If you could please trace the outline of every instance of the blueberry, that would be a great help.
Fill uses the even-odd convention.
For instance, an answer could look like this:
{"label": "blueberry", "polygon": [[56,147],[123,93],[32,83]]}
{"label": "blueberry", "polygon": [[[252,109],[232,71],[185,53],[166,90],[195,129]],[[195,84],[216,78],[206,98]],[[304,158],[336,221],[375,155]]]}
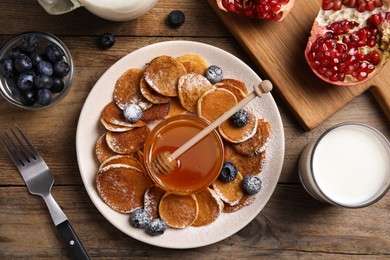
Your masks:
{"label": "blueberry", "polygon": [[13,63],[12,59],[4,58],[0,60],[0,75],[6,78],[10,78],[14,77],[15,73],[13,65]]}
{"label": "blueberry", "polygon": [[49,61],[53,63],[54,64],[58,61],[62,60],[64,55],[64,53],[61,48],[54,44],[51,44],[46,47],[44,52]]}
{"label": "blueberry", "polygon": [[141,119],[143,114],[142,110],[138,105],[134,104],[128,104],[130,105],[126,105],[123,110],[123,114],[126,120],[132,123],[137,121]]}
{"label": "blueberry", "polygon": [[35,104],[36,100],[36,93],[35,91],[31,89],[31,90],[21,92],[20,99],[21,103],[26,106],[31,106]]}
{"label": "blueberry", "polygon": [[53,73],[53,67],[51,63],[43,60],[38,63],[36,68],[38,73],[43,74],[49,76],[51,76]]}
{"label": "blueberry", "polygon": [[244,109],[239,109],[236,113],[232,115],[230,119],[234,126],[238,127],[242,127],[249,123],[249,117],[248,112]]}
{"label": "blueberry", "polygon": [[162,235],[165,231],[167,229],[167,225],[165,221],[164,220],[160,218],[155,218],[157,219],[153,219],[149,224],[147,228],[147,231],[150,235],[155,236]]}
{"label": "blueberry", "polygon": [[18,57],[14,60],[14,68],[15,68],[17,72],[21,73],[26,72],[32,70],[33,66],[31,59],[27,56],[26,55],[22,55]]}
{"label": "blueberry", "polygon": [[143,228],[147,226],[150,222],[150,217],[149,213],[145,210],[141,208],[137,208],[139,209],[136,209],[130,213],[130,224],[134,227],[139,228]]}
{"label": "blueberry", "polygon": [[237,177],[238,171],[236,165],[230,162],[224,162],[222,169],[219,176],[219,179],[223,181],[228,182],[232,181]]}
{"label": "blueberry", "polygon": [[103,49],[107,49],[112,47],[115,44],[116,40],[114,36],[110,33],[104,33],[104,34],[100,36],[98,43],[99,47]]}
{"label": "blueberry", "polygon": [[213,84],[220,82],[223,78],[223,72],[221,68],[215,65],[211,65],[206,71],[206,75],[205,75],[208,80]]}
{"label": "blueberry", "polygon": [[38,89],[37,94],[36,102],[41,105],[44,106],[49,105],[51,103],[52,99],[52,94],[49,89],[45,88],[41,89]]}
{"label": "blueberry", "polygon": [[29,56],[31,60],[33,65],[36,66],[39,62],[44,60],[44,59],[43,55],[39,52],[37,51],[35,51],[31,53],[30,52]]}
{"label": "blueberry", "polygon": [[54,77],[52,78],[53,82],[52,80],[52,85],[50,89],[51,92],[54,93],[58,93],[62,92],[62,91],[64,88],[64,82],[62,78],[58,77]]}
{"label": "blueberry", "polygon": [[17,59],[15,58],[22,56],[20,55],[25,55],[25,52],[19,47],[14,47],[16,48],[12,48],[9,54],[9,57],[12,59]]}
{"label": "blueberry", "polygon": [[24,72],[26,73],[22,73],[18,76],[16,84],[20,90],[25,91],[30,90],[34,85],[34,76],[33,74],[29,72]]}
{"label": "blueberry", "polygon": [[244,192],[250,195],[253,195],[259,192],[261,188],[262,183],[260,179],[257,177],[251,174],[247,174],[249,175],[244,176],[242,185]]}
{"label": "blueberry", "polygon": [[182,25],[185,21],[185,16],[183,12],[179,10],[174,10],[170,12],[167,19],[168,21],[169,26],[173,28],[176,28]]}
{"label": "blueberry", "polygon": [[67,62],[63,61],[58,61],[54,66],[54,74],[60,77],[64,77],[69,74],[70,70],[70,68]]}
{"label": "blueberry", "polygon": [[34,80],[34,86],[38,89],[42,89],[44,88],[49,89],[52,85],[53,81],[52,78],[44,74],[40,74],[36,76]]}
{"label": "blueberry", "polygon": [[39,39],[37,34],[31,33],[23,35],[22,41],[20,46],[22,50],[28,53],[30,53],[36,50],[37,50],[38,46]]}

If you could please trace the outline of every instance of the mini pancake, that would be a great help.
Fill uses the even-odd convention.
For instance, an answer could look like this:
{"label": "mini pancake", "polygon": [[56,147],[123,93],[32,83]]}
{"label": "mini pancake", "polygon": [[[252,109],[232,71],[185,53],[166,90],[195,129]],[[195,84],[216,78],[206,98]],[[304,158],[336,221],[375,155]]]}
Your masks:
{"label": "mini pancake", "polygon": [[227,83],[232,85],[242,90],[245,94],[246,95],[248,95],[248,90],[244,82],[241,81],[236,79],[230,78],[225,78],[220,81],[223,83]]}
{"label": "mini pancake", "polygon": [[189,73],[194,73],[202,75],[204,75],[205,71],[203,67],[197,63],[189,60],[187,61],[181,61],[181,62],[184,66],[188,74]]}
{"label": "mini pancake", "polygon": [[167,225],[173,228],[184,228],[190,226],[196,220],[198,213],[198,204],[195,195],[181,196],[166,192],[160,201],[159,210],[159,214],[162,219],[167,223]]}
{"label": "mini pancake", "polygon": [[217,88],[223,88],[228,90],[232,92],[236,97],[238,102],[245,98],[247,95],[239,88],[233,85],[228,83],[220,82],[213,85]]}
{"label": "mini pancake", "polygon": [[210,122],[214,121],[226,111],[236,104],[237,100],[233,93],[225,89],[219,88],[214,88],[216,89],[211,89],[205,92],[199,99],[197,103],[197,110],[198,116]]}
{"label": "mini pancake", "polygon": [[132,129],[133,129],[133,127],[125,126],[118,125],[109,123],[107,122],[102,118],[101,117],[100,121],[105,128],[106,130],[114,132],[123,132],[128,131]]}
{"label": "mini pancake", "polygon": [[119,154],[130,154],[142,148],[150,131],[146,125],[142,127],[134,128],[135,129],[125,132],[107,132],[106,138],[108,146],[115,152]]}
{"label": "mini pancake", "polygon": [[143,110],[143,114],[141,120],[147,123],[152,121],[164,119],[168,114],[170,109],[170,104],[168,103],[164,103],[166,104],[156,104],[154,105],[150,108],[144,111]]}
{"label": "mini pancake", "polygon": [[257,128],[258,124],[258,120],[255,114],[249,110],[247,110],[248,112],[249,120],[247,124],[245,126],[241,127],[236,127],[229,119],[220,124],[218,128],[219,132],[224,139],[232,143],[240,143],[249,139],[255,135]]}
{"label": "mini pancake", "polygon": [[230,205],[233,206],[239,203],[239,202],[244,195],[243,188],[242,190],[242,185],[243,177],[240,172],[238,172],[237,177],[232,181],[228,182],[220,180],[218,178],[213,182],[212,186],[214,190],[218,195],[221,199],[221,200]]}
{"label": "mini pancake", "polygon": [[200,97],[207,91],[214,88],[207,78],[199,74],[193,73],[188,73],[180,77],[178,84],[178,94],[180,101],[181,105],[186,109],[191,112],[197,112],[197,102]]}
{"label": "mini pancake", "polygon": [[123,111],[113,102],[109,102],[103,109],[102,115],[101,118],[106,122],[114,125],[130,127],[132,128],[135,127],[140,127],[145,125],[145,123],[144,122],[139,120],[139,121],[133,123],[126,121],[125,116],[124,118]]}
{"label": "mini pancake", "polygon": [[177,86],[179,78],[186,73],[186,69],[182,63],[169,56],[160,56],[153,59],[150,63],[146,64],[144,75],[145,80],[153,90],[164,96],[173,97],[178,95],[177,90]]}
{"label": "mini pancake", "polygon": [[193,72],[197,73],[198,74],[204,75],[208,67],[207,61],[201,56],[196,54],[186,54],[175,58],[179,61],[184,65],[188,73]]}
{"label": "mini pancake", "polygon": [[118,154],[111,149],[108,145],[106,139],[106,133],[105,133],[101,135],[98,140],[95,147],[95,153],[97,158],[99,162],[100,163],[104,162],[108,158]]}
{"label": "mini pancake", "polygon": [[166,191],[153,184],[145,191],[144,198],[144,208],[149,214],[152,220],[159,217],[159,205],[161,198],[165,195]]}
{"label": "mini pancake", "polygon": [[133,154],[134,158],[135,158],[140,162],[144,169],[145,167],[145,163],[143,149],[140,149],[138,150]]}
{"label": "mini pancake", "polygon": [[131,104],[136,104],[144,110],[150,107],[152,104],[144,98],[140,91],[140,82],[143,75],[143,70],[135,68],[131,68],[123,73],[120,77],[116,82],[113,94],[114,101],[122,111],[126,105]]}
{"label": "mini pancake", "polygon": [[222,211],[224,205],[222,201],[216,193],[215,191],[209,188],[207,188],[202,191],[198,193],[195,195],[198,203],[199,210],[198,215],[195,221],[192,225],[193,226],[202,226],[207,225],[215,221],[218,217]]}
{"label": "mini pancake", "polygon": [[114,210],[123,213],[128,213],[137,208],[143,207],[143,196],[146,190],[153,182],[142,172],[132,167],[125,167],[122,165],[110,165],[101,169],[98,173],[96,179],[96,183],[98,192],[103,201]]}
{"label": "mini pancake", "polygon": [[119,164],[133,167],[138,170],[144,172],[145,170],[142,164],[136,159],[130,155],[114,155],[105,160],[100,166],[101,169],[108,165]]}
{"label": "mini pancake", "polygon": [[254,136],[247,140],[243,142],[236,144],[232,144],[233,149],[238,153],[244,155],[249,156],[253,156],[265,150],[265,147],[268,139],[271,133],[271,127],[269,123],[264,121],[263,119],[259,119],[258,121],[258,125],[257,130]]}
{"label": "mini pancake", "polygon": [[165,117],[170,117],[172,116],[184,114],[188,112],[187,110],[183,108],[181,104],[179,99],[177,98],[172,98],[169,104],[170,104],[170,109],[168,115]]}
{"label": "mini pancake", "polygon": [[170,98],[165,96],[161,95],[152,89],[146,82],[144,77],[143,76],[140,82],[140,91],[141,93],[150,103],[155,104],[159,104],[168,103],[170,100]]}
{"label": "mini pancake", "polygon": [[235,212],[246,206],[251,205],[254,201],[256,197],[245,194],[236,205],[232,206],[228,204],[225,204],[222,212],[229,213]]}
{"label": "mini pancake", "polygon": [[266,151],[261,152],[251,157],[246,156],[238,153],[232,148],[230,144],[226,143],[224,143],[224,155],[225,161],[228,161],[234,163],[237,167],[238,171],[244,176],[248,175],[246,174],[251,174],[256,175],[260,173],[262,169],[266,156]]}

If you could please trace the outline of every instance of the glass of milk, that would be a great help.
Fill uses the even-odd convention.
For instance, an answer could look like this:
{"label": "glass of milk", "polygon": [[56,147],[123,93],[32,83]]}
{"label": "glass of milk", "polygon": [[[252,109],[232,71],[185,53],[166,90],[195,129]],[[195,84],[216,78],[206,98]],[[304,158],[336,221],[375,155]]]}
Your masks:
{"label": "glass of milk", "polygon": [[49,14],[56,15],[63,14],[71,11],[75,9],[80,7],[84,7],[92,13],[102,18],[113,21],[123,21],[135,19],[144,14],[151,9],[155,5],[158,0],[37,0],[40,4]]}
{"label": "glass of milk", "polygon": [[299,173],[301,181],[305,189],[315,198],[324,202],[349,208],[357,208],[367,206],[377,201],[386,194],[390,186],[390,144],[386,137],[373,127],[361,123],[353,122],[349,122],[336,125],[325,132],[320,137],[305,148],[302,153],[299,162]]}

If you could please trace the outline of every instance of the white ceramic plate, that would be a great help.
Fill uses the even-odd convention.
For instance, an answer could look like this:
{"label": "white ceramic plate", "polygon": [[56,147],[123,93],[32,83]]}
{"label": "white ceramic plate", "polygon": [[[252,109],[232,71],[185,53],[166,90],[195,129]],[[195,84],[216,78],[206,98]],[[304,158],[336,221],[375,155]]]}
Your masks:
{"label": "white ceramic plate", "polygon": [[136,239],[152,245],[169,248],[193,248],[208,245],[224,239],[232,235],[244,227],[256,217],[268,201],[276,186],[281,172],[284,156],[284,133],[280,115],[277,107],[271,94],[267,94],[249,104],[255,108],[259,116],[270,122],[272,129],[272,135],[267,146],[267,156],[264,168],[260,176],[263,184],[261,191],[257,194],[254,203],[234,213],[224,213],[212,224],[202,227],[191,227],[180,230],[168,229],[163,235],[154,237],[147,234],[144,230],[131,227],[129,223],[129,215],[116,212],[106,205],[100,198],[95,185],[95,177],[99,166],[95,154],[95,144],[101,134],[100,118],[103,107],[112,100],[114,85],[123,72],[132,67],[144,68],[145,64],[160,55],[168,55],[175,57],[189,53],[202,55],[210,65],[216,64],[223,69],[224,77],[236,78],[245,82],[251,92],[253,84],[258,84],[261,80],[250,67],[234,56],[224,50],[202,43],[187,41],[169,41],[154,44],[144,47],[126,55],[105,72],[91,91],[84,105],[79,118],[76,137],[77,158],[82,179],[86,189],[93,203],[105,218],[121,231]]}

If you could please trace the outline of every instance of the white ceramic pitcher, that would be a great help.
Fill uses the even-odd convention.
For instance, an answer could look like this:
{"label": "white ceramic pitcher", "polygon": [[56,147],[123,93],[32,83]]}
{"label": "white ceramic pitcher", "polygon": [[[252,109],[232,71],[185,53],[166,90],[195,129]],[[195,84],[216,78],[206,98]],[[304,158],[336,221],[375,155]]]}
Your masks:
{"label": "white ceramic pitcher", "polygon": [[125,21],[134,19],[144,14],[150,10],[155,5],[158,0],[37,0],[40,4],[49,14],[54,15],[64,14],[73,10],[80,7],[85,7],[89,11],[94,14],[102,18],[113,21]]}

